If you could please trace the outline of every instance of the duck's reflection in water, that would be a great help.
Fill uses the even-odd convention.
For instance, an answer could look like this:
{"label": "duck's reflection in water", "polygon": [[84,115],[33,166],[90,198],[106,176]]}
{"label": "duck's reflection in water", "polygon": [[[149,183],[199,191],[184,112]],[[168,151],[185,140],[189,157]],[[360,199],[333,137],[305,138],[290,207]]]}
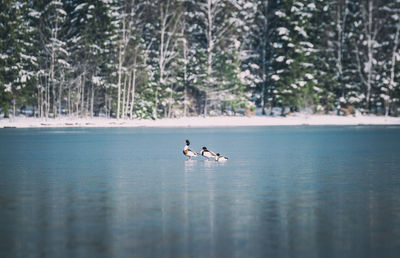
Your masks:
{"label": "duck's reflection in water", "polygon": [[184,165],[184,169],[185,173],[192,172],[196,171],[195,170],[195,167],[198,161],[196,160],[191,159],[189,160],[185,160]]}
{"label": "duck's reflection in water", "polygon": [[209,170],[214,170],[216,165],[215,161],[211,160],[204,160],[203,165],[206,172],[211,171]]}

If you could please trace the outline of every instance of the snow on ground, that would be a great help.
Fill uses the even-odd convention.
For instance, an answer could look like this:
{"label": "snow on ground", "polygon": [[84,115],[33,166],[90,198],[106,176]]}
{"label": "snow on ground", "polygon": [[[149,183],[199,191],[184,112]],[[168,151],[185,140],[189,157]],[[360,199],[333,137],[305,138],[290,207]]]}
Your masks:
{"label": "snow on ground", "polygon": [[238,116],[232,117],[225,116],[221,117],[194,117],[170,119],[148,120],[138,120],[99,118],[86,118],[66,117],[51,119],[27,118],[21,117],[6,119],[0,119],[0,128],[51,128],[74,127],[225,127],[248,126],[268,126],[291,125],[400,125],[400,117],[366,116],[355,116],[315,115],[296,114],[285,117],[256,116],[252,117],[240,117]]}

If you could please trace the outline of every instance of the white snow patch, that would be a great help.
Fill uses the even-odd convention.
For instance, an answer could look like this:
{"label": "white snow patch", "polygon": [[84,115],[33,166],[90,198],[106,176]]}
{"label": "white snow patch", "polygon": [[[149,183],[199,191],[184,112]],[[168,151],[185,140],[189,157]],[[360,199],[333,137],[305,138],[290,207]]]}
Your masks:
{"label": "white snow patch", "polygon": [[240,73],[239,73],[238,77],[241,81],[248,77],[249,75],[250,77],[250,71],[248,70],[246,70],[242,72]]}
{"label": "white snow patch", "polygon": [[253,7],[253,3],[248,2],[244,4],[243,8],[245,9],[252,8]]}
{"label": "white snow patch", "polygon": [[96,85],[100,85],[101,83],[101,77],[96,76],[92,76],[92,83]]}
{"label": "white snow patch", "polygon": [[307,73],[306,72],[305,77],[310,80],[314,78],[312,74]]}
{"label": "white snow patch", "polygon": [[20,54],[21,58],[28,60],[30,60],[36,62],[37,60],[38,59],[34,56],[31,56],[23,54]]}
{"label": "white snow patch", "polygon": [[386,94],[381,94],[380,97],[386,101],[389,100],[390,97]]}
{"label": "white snow patch", "polygon": [[298,26],[294,26],[296,27],[294,29],[300,33],[303,37],[307,38],[308,36],[305,30],[303,30],[305,29]]}
{"label": "white snow patch", "polygon": [[79,5],[74,9],[75,12],[80,10],[84,8],[87,4],[88,3],[83,3]]}
{"label": "white snow patch", "polygon": [[237,40],[235,40],[234,43],[235,48],[238,49],[240,48],[241,42]]}
{"label": "white snow patch", "polygon": [[279,27],[278,29],[277,27],[278,34],[281,35],[286,35],[290,32],[289,31],[287,28],[283,27]]}
{"label": "white snow patch", "polygon": [[292,6],[291,11],[293,13],[297,12],[298,11],[300,10],[296,7],[294,6]]}
{"label": "white snow patch", "polygon": [[361,99],[359,98],[354,97],[350,97],[349,100],[350,103],[357,103],[361,101]]}
{"label": "white snow patch", "polygon": [[279,62],[283,62],[285,58],[284,56],[278,56],[280,57],[276,58],[276,61]]}
{"label": "white snow patch", "polygon": [[317,6],[313,3],[311,3],[306,6],[312,10],[314,10],[316,7]]}
{"label": "white snow patch", "polygon": [[11,92],[11,83],[7,83],[9,84],[5,84],[5,90],[3,91],[7,92]]}
{"label": "white snow patch", "polygon": [[249,65],[252,69],[255,69],[253,70],[259,69],[259,66],[256,64],[252,63]]}
{"label": "white snow patch", "polygon": [[313,48],[314,46],[312,43],[304,41],[303,41],[299,43],[310,48]]}
{"label": "white snow patch", "polygon": [[280,76],[278,75],[272,75],[271,78],[276,81],[278,81],[280,78]]}
{"label": "white snow patch", "polygon": [[40,18],[41,14],[37,11],[35,10],[33,10],[29,12],[28,15],[34,18]]}
{"label": "white snow patch", "polygon": [[0,128],[6,127],[29,128],[57,128],[80,127],[170,127],[174,128],[191,127],[196,127],[200,128],[209,127],[224,127],[247,126],[271,126],[290,125],[294,126],[305,125],[400,125],[400,117],[366,116],[359,115],[355,116],[319,115],[312,115],[301,113],[296,113],[285,117],[274,117],[262,116],[248,117],[238,116],[200,117],[194,117],[167,119],[151,120],[141,120],[137,119],[133,120],[125,119],[115,120],[117,119],[95,117],[95,118],[61,117],[53,119],[29,118],[17,117],[9,119],[0,119]]}
{"label": "white snow patch", "polygon": [[286,16],[286,14],[279,10],[275,12],[275,15],[281,18]]}
{"label": "white snow patch", "polygon": [[62,9],[57,9],[57,12],[62,15],[65,16],[68,14]]}
{"label": "white snow patch", "polygon": [[319,93],[323,91],[321,88],[314,86],[313,89],[317,92]]}
{"label": "white snow patch", "polygon": [[66,67],[70,67],[70,64],[64,60],[62,59],[58,59],[58,63],[64,65]]}

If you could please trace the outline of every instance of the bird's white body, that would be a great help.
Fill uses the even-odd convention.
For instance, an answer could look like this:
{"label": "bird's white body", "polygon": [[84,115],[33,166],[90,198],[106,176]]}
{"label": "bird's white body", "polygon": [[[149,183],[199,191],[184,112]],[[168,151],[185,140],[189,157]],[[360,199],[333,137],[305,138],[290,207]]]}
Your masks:
{"label": "bird's white body", "polygon": [[188,145],[187,144],[184,148],[184,154],[189,157],[192,157],[197,156],[197,153],[190,150]]}
{"label": "bird's white body", "polygon": [[218,153],[217,153],[215,157],[216,162],[217,161],[222,161],[220,162],[228,160],[228,158],[223,156]]}
{"label": "bird's white body", "polygon": [[200,153],[200,154],[208,159],[211,158],[213,158],[217,155],[213,152],[208,150],[204,147],[203,148]]}
{"label": "bird's white body", "polygon": [[217,156],[215,157],[216,161],[224,161],[228,160],[226,157],[222,156]]}
{"label": "bird's white body", "polygon": [[183,154],[189,158],[189,160],[193,157],[197,156],[197,153],[193,151],[192,152],[189,148],[190,143],[187,139],[186,142],[185,140],[186,144],[183,151]]}

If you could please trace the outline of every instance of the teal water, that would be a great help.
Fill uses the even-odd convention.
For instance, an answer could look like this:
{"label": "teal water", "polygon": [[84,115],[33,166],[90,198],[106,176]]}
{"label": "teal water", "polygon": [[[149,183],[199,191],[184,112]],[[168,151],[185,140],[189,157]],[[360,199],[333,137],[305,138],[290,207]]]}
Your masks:
{"label": "teal water", "polygon": [[[130,128],[110,129],[0,129],[0,257],[399,257],[400,246],[400,127],[269,127],[185,129]],[[185,139],[190,139],[192,150],[199,151],[203,145],[230,158],[226,163],[207,161],[200,157],[188,162],[182,154]]]}

